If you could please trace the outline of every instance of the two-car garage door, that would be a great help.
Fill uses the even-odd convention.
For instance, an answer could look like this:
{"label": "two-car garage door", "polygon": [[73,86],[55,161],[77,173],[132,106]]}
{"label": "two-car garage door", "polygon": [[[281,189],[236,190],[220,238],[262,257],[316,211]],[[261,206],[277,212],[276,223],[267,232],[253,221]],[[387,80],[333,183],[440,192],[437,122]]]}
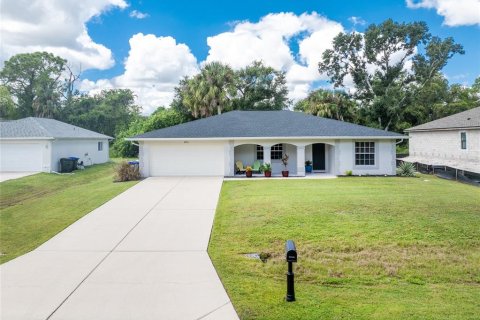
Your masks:
{"label": "two-car garage door", "polygon": [[178,142],[155,142],[147,143],[148,154],[149,170],[148,176],[183,176],[187,175],[200,176],[223,176],[225,167],[224,146],[224,142],[202,142],[190,141],[187,143],[182,141]]}
{"label": "two-car garage door", "polygon": [[42,171],[43,157],[43,149],[44,145],[39,143],[8,143],[0,142],[0,171],[7,172],[33,172]]}

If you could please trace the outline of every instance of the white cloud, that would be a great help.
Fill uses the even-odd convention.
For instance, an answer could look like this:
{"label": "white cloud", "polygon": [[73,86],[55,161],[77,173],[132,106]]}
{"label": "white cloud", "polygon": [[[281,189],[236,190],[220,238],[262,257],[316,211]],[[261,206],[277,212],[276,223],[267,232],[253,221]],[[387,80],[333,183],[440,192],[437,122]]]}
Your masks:
{"label": "white cloud", "polygon": [[473,25],[480,24],[480,0],[421,0],[417,1],[411,0],[406,0],[407,7],[413,9],[423,8],[430,9],[435,9],[438,14],[444,17],[444,24],[450,26]]}
{"label": "white cloud", "polygon": [[144,19],[148,17],[149,17],[149,15],[148,13],[144,13],[137,10],[134,10],[130,12],[129,16],[132,18],[140,19]]}
{"label": "white cloud", "polygon": [[137,96],[137,103],[142,106],[145,113],[151,113],[157,106],[168,106],[173,98],[174,92],[174,88],[184,76],[190,76],[196,74],[198,71],[197,61],[187,45],[179,43],[172,37],[156,37],[155,35],[138,33],[129,39],[130,49],[129,54],[125,61],[125,72],[121,75],[112,79],[102,79],[95,81],[83,80],[80,87],[81,91],[87,91],[91,93],[96,93],[103,89],[120,88],[128,88],[134,91]]}
{"label": "white cloud", "polygon": [[48,51],[66,58],[74,65],[80,64],[83,70],[91,68],[106,69],[114,65],[111,50],[101,44],[95,43],[89,35],[85,24],[90,20],[113,8],[127,8],[127,3],[123,0],[3,0],[1,6],[1,15],[0,32],[2,36],[2,49],[0,53],[0,59],[2,63],[13,55],[18,53],[40,51]]}
{"label": "white cloud", "polygon": [[[232,31],[219,34],[208,38],[207,42],[210,47],[209,54],[204,62],[219,61],[230,64],[233,68],[238,69],[247,65],[256,60],[262,60],[269,66],[286,71],[290,98],[296,100],[306,97],[313,81],[327,79],[318,73],[318,63],[324,50],[331,47],[332,38],[344,29],[341,25],[315,13],[298,15],[291,13],[280,13],[266,15],[257,24],[248,21],[234,22]],[[190,76],[198,73],[198,63],[186,44],[178,44],[173,37],[157,37],[151,34],[147,35],[139,33],[130,38],[130,52],[125,61],[125,72],[120,76],[110,79],[101,79],[96,81],[82,80],[81,90],[96,93],[103,89],[118,88],[131,88],[137,96],[137,103],[143,107],[145,113],[149,113],[159,106],[168,106],[173,98],[175,85],[185,76]],[[294,55],[291,48],[291,42],[298,44],[298,54]]]}
{"label": "white cloud", "polygon": [[[318,73],[318,63],[324,50],[332,47],[332,39],[340,32],[344,30],[341,24],[313,12],[296,15],[292,13],[286,13],[268,14],[255,23],[248,21],[233,22],[233,30],[207,38],[207,43],[210,48],[206,62],[219,61],[229,64],[236,69],[246,66],[255,60],[261,60],[267,65],[286,71],[287,84],[290,91],[290,98],[297,100],[306,96],[313,81],[325,79],[326,78]],[[293,54],[291,47],[293,41],[298,45],[298,56]]]}
{"label": "white cloud", "polygon": [[366,25],[367,22],[363,19],[360,17],[354,16],[349,17],[348,19],[354,26],[359,25],[364,26],[362,25]]}

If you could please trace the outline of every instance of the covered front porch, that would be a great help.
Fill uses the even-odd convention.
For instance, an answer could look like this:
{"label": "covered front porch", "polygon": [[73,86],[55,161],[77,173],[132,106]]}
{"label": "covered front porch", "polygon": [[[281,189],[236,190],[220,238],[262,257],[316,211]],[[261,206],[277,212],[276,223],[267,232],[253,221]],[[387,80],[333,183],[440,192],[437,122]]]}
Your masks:
{"label": "covered front porch", "polygon": [[[264,175],[257,170],[260,165],[266,163],[271,164],[272,172],[272,177],[281,177],[284,170],[289,171],[289,177],[303,177],[307,176],[316,177],[334,175],[335,169],[335,147],[333,141],[304,141],[300,142],[286,141],[264,142],[258,142],[254,143],[240,142],[234,143],[233,158],[233,162],[228,165],[233,166],[234,172],[229,176],[240,177],[245,176],[245,169],[249,166],[254,169],[253,176],[260,177]],[[285,154],[288,155],[288,162],[286,167],[282,162],[282,158]],[[311,161],[311,168],[306,167],[305,161]]]}

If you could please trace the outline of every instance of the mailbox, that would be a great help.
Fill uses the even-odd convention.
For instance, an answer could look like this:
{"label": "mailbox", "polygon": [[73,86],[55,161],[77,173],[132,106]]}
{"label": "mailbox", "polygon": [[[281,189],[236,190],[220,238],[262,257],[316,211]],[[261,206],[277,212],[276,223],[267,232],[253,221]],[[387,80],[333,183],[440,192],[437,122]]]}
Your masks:
{"label": "mailbox", "polygon": [[297,262],[297,253],[296,249],[295,244],[292,240],[287,240],[286,245],[286,261],[289,262]]}
{"label": "mailbox", "polygon": [[292,240],[287,240],[286,243],[285,247],[286,255],[286,261],[288,262],[287,283],[287,291],[286,298],[285,298],[287,302],[291,302],[295,301],[294,280],[293,266],[293,262],[297,262],[297,253],[296,249],[295,244]]}

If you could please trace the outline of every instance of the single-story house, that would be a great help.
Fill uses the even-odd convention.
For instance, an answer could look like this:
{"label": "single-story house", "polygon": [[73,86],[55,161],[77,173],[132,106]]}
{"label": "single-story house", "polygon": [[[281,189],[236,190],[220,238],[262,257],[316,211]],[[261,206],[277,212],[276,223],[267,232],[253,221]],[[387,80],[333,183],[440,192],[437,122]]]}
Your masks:
{"label": "single-story house", "polygon": [[59,171],[59,158],[76,157],[86,165],[109,162],[109,141],[112,137],[52,119],[29,117],[23,119],[7,121],[0,121],[0,171],[7,172],[46,172]]}
{"label": "single-story house", "polygon": [[285,154],[289,154],[288,168],[290,175],[305,176],[305,160],[313,161],[313,172],[323,172],[335,175],[343,175],[348,170],[352,170],[353,174],[394,175],[396,168],[396,140],[407,138],[400,134],[367,127],[346,122],[323,118],[293,111],[232,111],[226,113],[149,132],[127,139],[138,142],[141,175],[146,176],[205,175],[234,176],[236,172],[236,162],[241,161],[245,166],[250,165],[256,160],[272,164],[272,175],[280,174],[283,169],[281,158]]}
{"label": "single-story house", "polygon": [[421,163],[429,165],[447,166],[462,170],[480,173],[480,107],[472,109],[404,130],[409,133],[409,157],[401,160]]}

